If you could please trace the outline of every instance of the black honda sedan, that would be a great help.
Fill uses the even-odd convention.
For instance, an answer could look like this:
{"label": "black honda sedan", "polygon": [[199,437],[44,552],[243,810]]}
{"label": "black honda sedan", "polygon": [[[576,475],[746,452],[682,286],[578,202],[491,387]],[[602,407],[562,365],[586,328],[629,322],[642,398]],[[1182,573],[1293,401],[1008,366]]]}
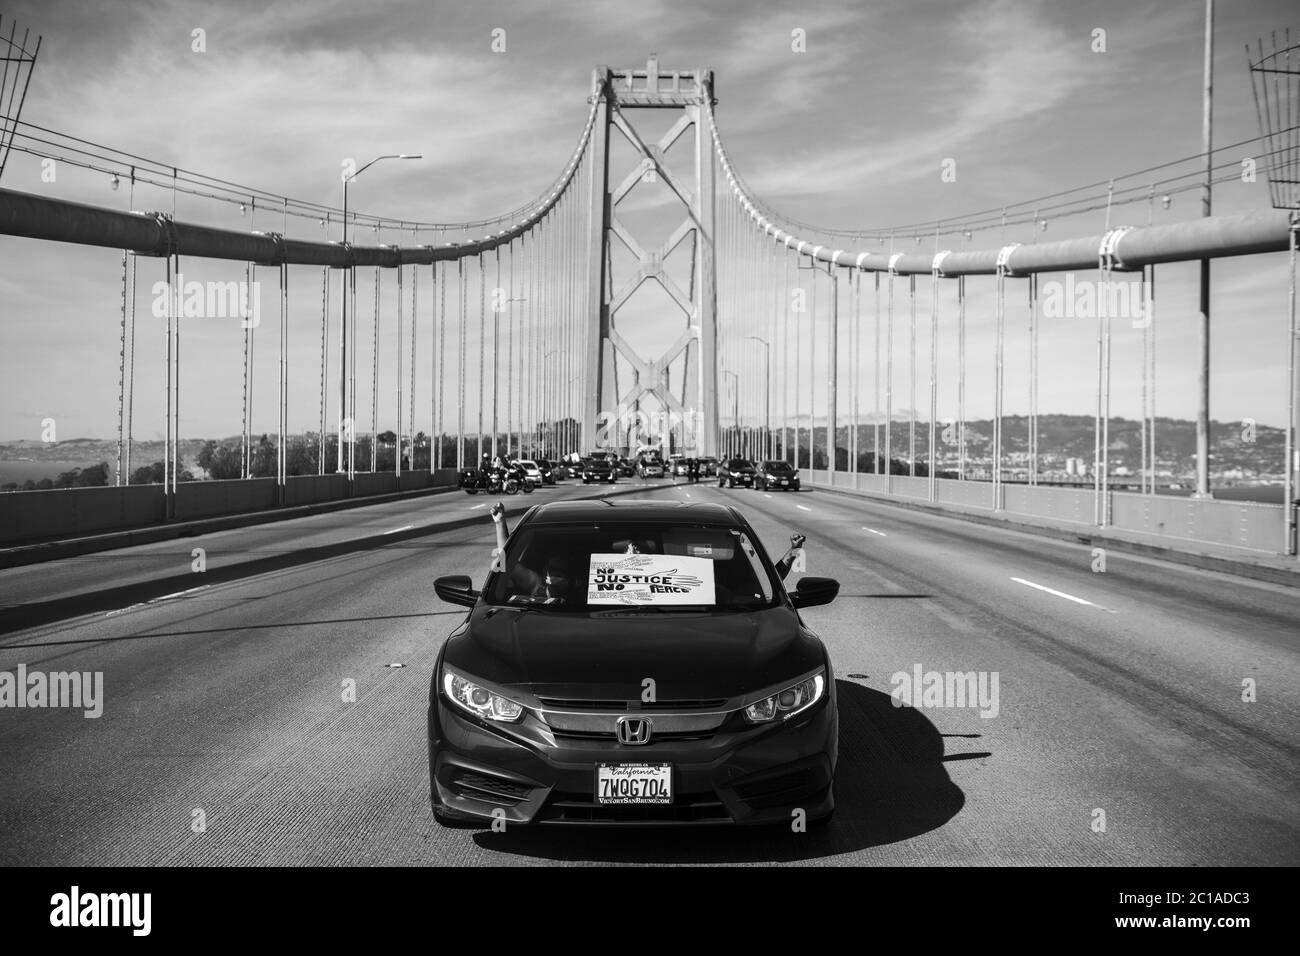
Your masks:
{"label": "black honda sedan", "polygon": [[763,462],[757,476],[756,485],[759,489],[765,491],[771,489],[786,491],[800,491],[800,478],[797,470],[788,462],[781,460],[769,460]]}
{"label": "black honda sedan", "polygon": [[718,471],[719,487],[729,487],[733,488],[738,485],[753,488],[757,477],[756,469],[752,461],[742,458],[733,458],[721,465]]}
{"label": "black honda sedan", "polygon": [[547,503],[529,510],[511,536],[480,591],[459,574],[434,581],[440,598],[472,609],[439,652],[427,709],[433,815],[442,823],[663,825],[790,823],[798,810],[810,824],[832,814],[838,731],[833,672],[826,648],[801,618],[800,609],[833,601],[840,586],[832,579],[806,577],[789,593],[781,582],[786,560],[774,565],[746,520],[734,508],[712,503],[605,501]]}

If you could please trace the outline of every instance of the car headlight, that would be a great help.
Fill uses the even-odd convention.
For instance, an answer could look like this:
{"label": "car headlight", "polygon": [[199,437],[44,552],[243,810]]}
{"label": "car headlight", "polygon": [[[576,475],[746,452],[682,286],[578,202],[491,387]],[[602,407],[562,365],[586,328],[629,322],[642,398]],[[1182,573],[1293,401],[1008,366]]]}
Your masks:
{"label": "car headlight", "polygon": [[787,719],[810,707],[820,699],[825,689],[825,674],[820,672],[775,694],[755,702],[744,708],[745,717],[749,722],[757,724],[768,722],[778,718]]}
{"label": "car headlight", "polygon": [[500,722],[512,722],[518,720],[523,712],[523,707],[519,703],[492,692],[468,679],[444,667],[443,676],[443,689],[447,698],[464,710],[482,719]]}

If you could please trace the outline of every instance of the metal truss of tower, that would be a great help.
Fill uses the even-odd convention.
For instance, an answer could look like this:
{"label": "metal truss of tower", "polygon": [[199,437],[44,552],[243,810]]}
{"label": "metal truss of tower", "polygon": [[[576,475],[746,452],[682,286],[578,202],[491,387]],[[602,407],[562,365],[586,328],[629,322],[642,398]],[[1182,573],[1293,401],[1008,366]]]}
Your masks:
{"label": "metal truss of tower", "polygon": [[[634,415],[648,395],[658,401],[657,440],[666,451],[672,433],[680,450],[700,455],[717,453],[718,423],[716,395],[716,283],[714,249],[715,173],[712,130],[708,126],[713,93],[712,71],[661,71],[653,55],[644,69],[610,70],[602,66],[593,71],[592,94],[596,112],[591,144],[594,172],[591,178],[589,271],[594,312],[588,348],[583,443],[588,450],[616,431],[618,423]],[[686,317],[685,328],[666,350],[651,359],[638,355],[619,330],[618,314],[649,280],[657,281]],[[685,209],[685,217],[661,246],[644,246],[618,216],[619,205],[641,181],[660,180]],[[681,114],[657,142],[646,142],[630,120],[630,113],[646,109],[675,109]],[[625,138],[641,159],[612,188],[609,161],[612,130]],[[618,289],[613,288],[610,274],[611,242],[620,242],[638,262],[635,273]],[[690,244],[691,278],[685,290],[664,270],[665,259],[686,242]],[[672,169],[664,157],[681,136],[694,135],[693,170]],[[685,374],[670,388],[669,367],[683,353]],[[631,382],[619,387],[617,356],[631,366]]]}

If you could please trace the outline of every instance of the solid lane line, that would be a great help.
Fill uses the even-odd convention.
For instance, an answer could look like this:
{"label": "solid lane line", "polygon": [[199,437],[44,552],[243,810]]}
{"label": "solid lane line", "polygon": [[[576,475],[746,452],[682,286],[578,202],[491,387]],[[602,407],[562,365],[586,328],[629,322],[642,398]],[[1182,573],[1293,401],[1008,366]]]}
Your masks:
{"label": "solid lane line", "polygon": [[408,524],[382,533],[386,535],[397,533],[402,531],[409,530],[415,526]]}
{"label": "solid lane line", "polygon": [[1053,595],[1079,604],[1098,608],[1098,609],[1110,611],[1111,610],[1095,603],[1079,597],[1017,577],[1012,577],[1011,580],[1015,582]]}

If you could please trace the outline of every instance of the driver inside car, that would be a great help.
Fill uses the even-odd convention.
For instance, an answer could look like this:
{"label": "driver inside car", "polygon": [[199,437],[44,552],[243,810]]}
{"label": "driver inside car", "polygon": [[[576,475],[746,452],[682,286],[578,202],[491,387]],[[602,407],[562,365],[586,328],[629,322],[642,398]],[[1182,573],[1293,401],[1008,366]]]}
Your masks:
{"label": "driver inside car", "polygon": [[571,597],[576,577],[574,563],[571,557],[561,553],[551,553],[545,560],[540,571],[520,563],[511,571],[512,600],[550,604],[567,603]]}

